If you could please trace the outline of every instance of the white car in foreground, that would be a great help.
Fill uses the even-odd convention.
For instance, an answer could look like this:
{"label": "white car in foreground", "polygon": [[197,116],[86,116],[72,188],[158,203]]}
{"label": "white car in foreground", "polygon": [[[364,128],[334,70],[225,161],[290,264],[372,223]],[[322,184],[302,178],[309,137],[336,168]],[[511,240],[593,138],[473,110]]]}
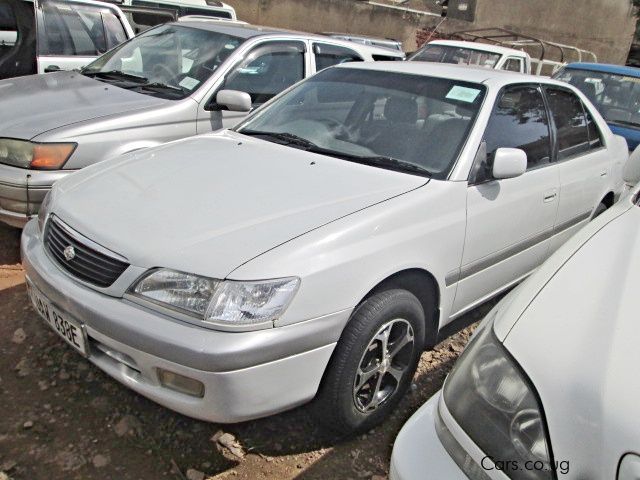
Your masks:
{"label": "white car in foreground", "polygon": [[[409,385],[423,349],[434,344],[442,326],[527,276],[576,230],[613,203],[623,186],[621,169],[629,154],[625,140],[612,134],[605,122],[580,92],[567,84],[525,75],[418,62],[349,63],[326,69],[286,91],[232,130],[177,141],[91,166],[56,183],[35,220],[23,230],[22,255],[32,299],[39,311],[72,346],[125,385],[170,408],[195,417],[220,422],[235,422],[272,414],[318,397],[324,421],[342,431],[363,431],[378,423],[393,409]],[[247,93],[221,89],[216,98],[230,109],[249,110],[251,101]]]}
{"label": "white car in foreground", "polygon": [[636,375],[640,360],[638,318],[640,299],[637,291],[640,269],[640,205],[637,188],[572,238],[535,273],[490,312],[445,382],[444,388],[411,417],[398,435],[393,451],[390,479],[395,480],[459,480],[510,479],[514,480],[597,479],[637,480],[640,476],[640,382]]}

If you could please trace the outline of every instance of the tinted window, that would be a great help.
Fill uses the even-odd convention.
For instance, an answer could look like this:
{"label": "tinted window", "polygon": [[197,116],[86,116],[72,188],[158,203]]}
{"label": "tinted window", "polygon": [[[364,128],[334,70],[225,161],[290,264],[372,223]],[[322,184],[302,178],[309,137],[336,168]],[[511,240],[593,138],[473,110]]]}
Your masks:
{"label": "tinted window", "polygon": [[503,67],[503,70],[518,72],[522,72],[521,65],[521,60],[516,58],[508,58]]}
{"label": "tinted window", "polygon": [[586,119],[582,104],[578,97],[569,91],[551,88],[547,88],[546,91],[550,109],[552,114],[557,132],[558,154],[558,159],[561,160],[584,152],[589,149],[589,139]]}
{"label": "tinted window", "polygon": [[104,24],[104,28],[106,36],[106,46],[108,50],[127,40],[127,36],[124,28],[119,18],[111,12],[107,11],[102,11],[102,19]]}
{"label": "tinted window", "polygon": [[300,80],[304,78],[304,45],[299,42],[271,42],[257,47],[237,66],[228,75],[222,88],[242,91],[250,94],[254,105],[262,104]]}
{"label": "tinted window", "polygon": [[497,149],[503,147],[518,148],[523,150],[527,153],[528,163],[528,169],[542,166],[550,161],[550,141],[548,120],[542,94],[535,86],[519,86],[505,89],[499,98],[489,121],[484,140],[487,146],[487,165],[492,165],[493,158]]}
{"label": "tinted window", "polygon": [[319,71],[325,68],[338,64],[356,61],[364,61],[355,51],[344,47],[332,45],[316,43],[313,48],[316,64],[316,71]]}
{"label": "tinted window", "polygon": [[595,149],[599,148],[603,146],[602,135],[598,127],[589,111],[585,107],[585,112],[587,120],[587,124],[589,137],[590,149]]}
{"label": "tinted window", "polygon": [[78,55],[96,56],[107,51],[107,44],[100,11],[80,6],[71,7],[61,3],[46,2],[43,7],[44,19],[44,36],[41,35],[41,53],[47,55],[63,55],[67,56]]}

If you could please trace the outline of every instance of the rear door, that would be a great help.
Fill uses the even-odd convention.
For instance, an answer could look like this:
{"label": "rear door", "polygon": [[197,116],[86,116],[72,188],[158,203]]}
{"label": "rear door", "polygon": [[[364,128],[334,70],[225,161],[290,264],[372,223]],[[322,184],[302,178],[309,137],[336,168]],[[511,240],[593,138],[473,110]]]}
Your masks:
{"label": "rear door", "polygon": [[129,35],[121,19],[109,8],[77,3],[72,3],[55,0],[40,0],[38,10],[38,73],[60,70],[69,70],[85,66],[98,56],[128,39]]}
{"label": "rear door", "polygon": [[[459,282],[453,312],[460,313],[479,303],[499,290],[523,277],[539,265],[546,256],[557,213],[559,184],[558,165],[552,163],[552,143],[550,126],[542,92],[538,84],[508,86],[500,93],[485,132],[483,145],[487,155],[482,155],[482,147],[472,170],[467,191],[467,227],[463,257],[460,271],[448,276],[447,283]],[[495,150],[502,147],[520,148],[528,154],[528,170],[520,177],[502,180],[495,180],[490,173]]]}
{"label": "rear door", "polygon": [[552,251],[560,246],[576,231],[589,220],[593,211],[606,194],[612,163],[603,142],[601,133],[588,110],[575,93],[568,89],[554,86],[546,86],[544,90],[547,98],[557,145],[555,154],[557,159],[560,181],[560,198],[558,214],[555,229],[556,236],[553,240],[551,247]]}

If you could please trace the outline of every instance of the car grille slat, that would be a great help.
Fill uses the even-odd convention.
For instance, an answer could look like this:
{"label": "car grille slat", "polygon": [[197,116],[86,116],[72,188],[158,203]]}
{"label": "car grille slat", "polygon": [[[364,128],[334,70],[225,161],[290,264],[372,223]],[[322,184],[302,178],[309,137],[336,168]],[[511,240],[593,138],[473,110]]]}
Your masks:
{"label": "car grille slat", "polygon": [[[68,231],[69,227],[63,227],[57,218],[52,217],[49,221],[45,230],[45,247],[55,261],[71,275],[85,282],[104,288],[111,286],[130,265],[101,251],[101,247],[93,248],[90,244],[94,243],[83,239],[82,235],[73,235]],[[73,247],[75,256],[69,260],[64,256],[66,247]]]}

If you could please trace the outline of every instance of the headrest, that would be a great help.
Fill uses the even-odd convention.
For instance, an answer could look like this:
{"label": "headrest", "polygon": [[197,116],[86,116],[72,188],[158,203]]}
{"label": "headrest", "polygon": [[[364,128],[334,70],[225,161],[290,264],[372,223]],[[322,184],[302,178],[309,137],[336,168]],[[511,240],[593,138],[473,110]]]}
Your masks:
{"label": "headrest", "polygon": [[414,99],[399,97],[391,97],[385,102],[384,115],[386,119],[394,122],[411,123],[416,124],[418,117],[418,109],[416,101]]}

